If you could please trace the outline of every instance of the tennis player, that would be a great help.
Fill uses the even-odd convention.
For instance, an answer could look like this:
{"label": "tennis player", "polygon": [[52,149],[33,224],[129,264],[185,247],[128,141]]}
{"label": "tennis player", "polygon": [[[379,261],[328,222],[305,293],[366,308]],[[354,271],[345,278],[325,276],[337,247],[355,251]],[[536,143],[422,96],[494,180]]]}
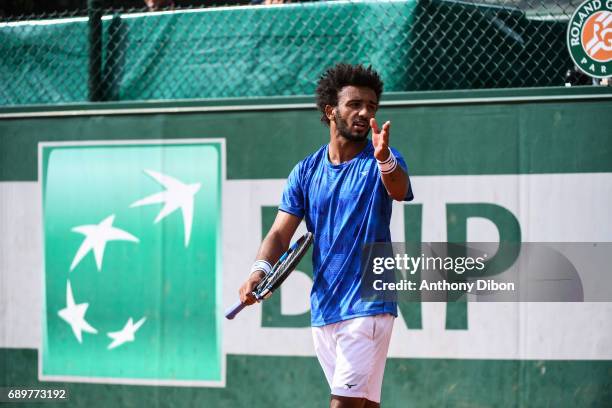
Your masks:
{"label": "tennis player", "polygon": [[[393,200],[410,201],[413,197],[405,162],[398,151],[389,146],[391,123],[387,122],[380,127],[375,118],[383,88],[382,80],[373,69],[358,65],[338,64],[325,72],[320,79],[316,91],[317,105],[322,114],[321,120],[330,128],[330,142],[297,164],[289,175],[276,219],[262,243],[249,278],[239,289],[241,302],[248,304],[256,302],[251,292],[289,245],[292,237],[302,219],[306,222],[307,229],[314,234],[313,258],[314,280],[311,295],[311,322],[315,350],[331,390],[330,408],[379,407],[384,369],[397,306],[394,302],[384,300],[362,301],[360,294],[360,258],[363,244],[378,242],[390,242],[390,220]],[[367,139],[371,128],[372,140]]]}

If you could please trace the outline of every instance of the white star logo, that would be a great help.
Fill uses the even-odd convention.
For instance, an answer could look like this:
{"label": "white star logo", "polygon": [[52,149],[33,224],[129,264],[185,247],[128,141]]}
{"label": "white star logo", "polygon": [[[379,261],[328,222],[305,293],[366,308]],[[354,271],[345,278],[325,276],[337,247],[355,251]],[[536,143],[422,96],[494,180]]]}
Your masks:
{"label": "white star logo", "polygon": [[113,339],[107,348],[112,349],[121,345],[127,342],[133,342],[135,338],[134,334],[142,325],[146,319],[145,317],[141,318],[136,324],[133,323],[133,319],[130,317],[124,327],[120,331],[107,333],[108,336]]}
{"label": "white star logo", "polygon": [[146,205],[161,203],[165,204],[153,223],[157,223],[164,218],[172,213],[180,207],[183,216],[184,230],[184,238],[185,248],[189,244],[193,218],[194,197],[201,187],[201,183],[186,184],[172,177],[150,170],[145,170],[146,173],[166,188],[167,190],[146,197],[133,203],[130,207],[136,207]]}
{"label": "white star logo", "polygon": [[89,305],[88,303],[75,304],[75,303],[70,283],[70,281],[67,282],[66,297],[66,308],[62,309],[57,314],[70,325],[79,343],[82,343],[82,331],[97,334],[97,330],[90,325],[84,318],[86,312]]}
{"label": "white star logo", "polygon": [[114,214],[103,220],[100,224],[94,225],[86,225],[74,227],[72,231],[80,233],[87,236],[77,251],[70,268],[70,272],[74,269],[89,251],[93,249],[98,272],[101,270],[103,257],[106,244],[109,241],[126,241],[139,242],[138,238],[123,230],[112,226],[115,216]]}

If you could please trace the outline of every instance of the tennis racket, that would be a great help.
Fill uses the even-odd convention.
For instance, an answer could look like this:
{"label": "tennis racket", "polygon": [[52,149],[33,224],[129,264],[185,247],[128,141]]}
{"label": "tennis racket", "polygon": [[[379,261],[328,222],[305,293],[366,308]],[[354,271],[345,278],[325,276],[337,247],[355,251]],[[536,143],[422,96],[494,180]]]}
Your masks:
{"label": "tennis racket", "polygon": [[[307,251],[311,244],[313,239],[313,234],[308,232],[300,238],[281,256],[272,269],[270,273],[263,278],[252,293],[258,301],[269,298],[272,294],[285,280],[289,275],[297,266],[304,255]],[[225,317],[230,320],[234,318],[240,311],[247,306],[239,301],[226,310]]]}

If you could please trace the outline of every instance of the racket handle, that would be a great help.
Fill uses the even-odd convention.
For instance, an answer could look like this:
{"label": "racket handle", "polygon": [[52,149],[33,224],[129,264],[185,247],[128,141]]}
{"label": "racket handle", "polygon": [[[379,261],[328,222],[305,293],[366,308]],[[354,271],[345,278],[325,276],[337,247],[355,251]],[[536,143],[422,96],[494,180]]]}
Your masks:
{"label": "racket handle", "polygon": [[225,311],[225,316],[227,319],[231,320],[241,311],[246,307],[246,304],[244,304],[240,301],[237,302]]}

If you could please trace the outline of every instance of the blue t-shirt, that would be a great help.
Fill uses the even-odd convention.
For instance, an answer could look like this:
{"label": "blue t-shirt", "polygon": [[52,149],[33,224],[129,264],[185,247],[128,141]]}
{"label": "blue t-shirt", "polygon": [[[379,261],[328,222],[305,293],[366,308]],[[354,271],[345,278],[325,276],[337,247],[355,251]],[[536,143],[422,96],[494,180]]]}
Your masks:
{"label": "blue t-shirt", "polygon": [[[313,257],[313,287],[311,293],[311,322],[314,327],[362,316],[390,313],[397,316],[397,303],[382,300],[362,302],[360,294],[361,266],[361,253],[364,243],[390,242],[390,232],[389,227],[393,201],[382,182],[375,157],[373,144],[369,141],[366,147],[350,161],[335,165],[329,162],[327,144],[297,164],[289,175],[279,208],[283,211],[305,219],[307,229],[314,234]],[[407,171],[406,162],[395,149],[391,149],[403,169]],[[404,200],[409,201],[413,199],[411,186]]]}

